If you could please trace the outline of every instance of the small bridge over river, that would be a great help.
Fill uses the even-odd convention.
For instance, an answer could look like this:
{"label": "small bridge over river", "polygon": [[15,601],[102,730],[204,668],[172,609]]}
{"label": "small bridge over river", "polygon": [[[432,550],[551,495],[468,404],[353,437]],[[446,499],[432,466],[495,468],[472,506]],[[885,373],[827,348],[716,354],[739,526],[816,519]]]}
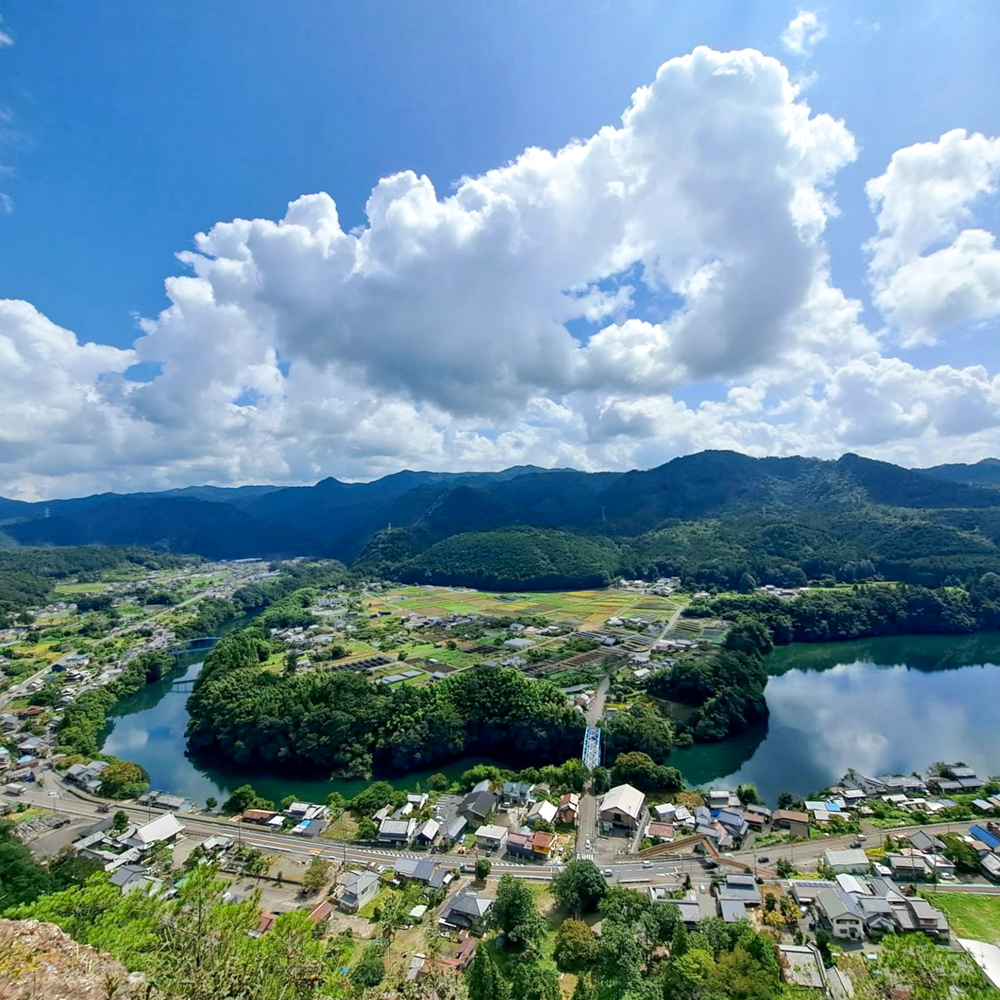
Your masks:
{"label": "small bridge over river", "polygon": [[588,768],[593,769],[600,765],[601,759],[601,730],[595,726],[587,726],[584,735],[582,753],[581,757],[582,761]]}

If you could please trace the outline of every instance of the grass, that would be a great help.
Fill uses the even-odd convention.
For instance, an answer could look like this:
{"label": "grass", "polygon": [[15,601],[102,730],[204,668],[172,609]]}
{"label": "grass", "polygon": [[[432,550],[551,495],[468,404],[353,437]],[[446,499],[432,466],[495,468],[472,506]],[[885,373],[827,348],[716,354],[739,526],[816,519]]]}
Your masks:
{"label": "grass", "polygon": [[979,895],[968,893],[925,892],[920,893],[947,915],[953,931],[960,937],[966,937],[994,944],[1000,944],[1000,897]]}
{"label": "grass", "polygon": [[91,582],[89,583],[66,583],[57,585],[54,589],[55,595],[66,595],[95,594],[104,592],[107,588],[107,583]]}

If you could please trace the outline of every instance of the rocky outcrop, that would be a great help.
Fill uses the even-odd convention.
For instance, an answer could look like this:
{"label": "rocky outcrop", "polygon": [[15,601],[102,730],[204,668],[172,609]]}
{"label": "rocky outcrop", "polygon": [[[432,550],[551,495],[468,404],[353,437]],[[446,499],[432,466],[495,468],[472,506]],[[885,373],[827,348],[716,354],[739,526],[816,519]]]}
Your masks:
{"label": "rocky outcrop", "polygon": [[88,946],[80,945],[54,924],[31,920],[19,921],[0,919],[0,1000],[144,1000],[147,991],[141,975],[128,972],[119,961]]}

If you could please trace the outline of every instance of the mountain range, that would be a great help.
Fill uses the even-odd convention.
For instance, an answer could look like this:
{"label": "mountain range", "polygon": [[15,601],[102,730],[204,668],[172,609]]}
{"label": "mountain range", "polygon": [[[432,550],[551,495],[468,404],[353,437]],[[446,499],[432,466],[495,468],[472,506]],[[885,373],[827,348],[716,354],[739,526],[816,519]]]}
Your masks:
{"label": "mountain range", "polygon": [[728,451],[704,451],[645,471],[587,473],[522,465],[499,472],[443,473],[404,471],[367,483],[346,483],[330,477],[308,487],[245,486],[237,488],[202,486],[151,493],[94,495],[85,498],[28,503],[0,498],[0,532],[9,545],[129,544],[219,558],[305,555],[402,567],[452,536],[522,529],[540,532],[557,530],[583,536],[633,540],[683,523],[709,520],[827,525],[855,519],[861,511],[881,521],[892,511],[894,520],[912,524],[915,519],[965,537],[959,548],[978,548],[1000,521],[1000,460],[988,459],[974,465],[951,464],[917,471],[848,454],[835,461],[802,457],[754,458]]}

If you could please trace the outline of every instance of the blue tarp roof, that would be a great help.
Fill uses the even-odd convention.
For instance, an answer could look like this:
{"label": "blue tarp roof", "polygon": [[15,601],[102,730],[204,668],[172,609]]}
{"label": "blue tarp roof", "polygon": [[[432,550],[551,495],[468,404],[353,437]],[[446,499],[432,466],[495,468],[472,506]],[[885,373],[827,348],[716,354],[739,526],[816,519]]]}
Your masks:
{"label": "blue tarp roof", "polygon": [[983,827],[979,825],[972,825],[970,828],[970,833],[973,837],[995,850],[1000,844],[1000,838]]}

